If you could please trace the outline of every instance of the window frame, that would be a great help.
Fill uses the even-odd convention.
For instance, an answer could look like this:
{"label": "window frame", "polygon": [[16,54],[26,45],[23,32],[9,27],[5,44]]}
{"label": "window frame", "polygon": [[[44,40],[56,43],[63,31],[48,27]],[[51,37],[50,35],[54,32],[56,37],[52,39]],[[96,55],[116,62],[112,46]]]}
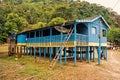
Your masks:
{"label": "window frame", "polygon": [[96,35],[97,33],[97,28],[93,26],[91,29],[91,34]]}
{"label": "window frame", "polygon": [[107,37],[107,30],[103,29],[102,31],[102,35],[103,37]]}

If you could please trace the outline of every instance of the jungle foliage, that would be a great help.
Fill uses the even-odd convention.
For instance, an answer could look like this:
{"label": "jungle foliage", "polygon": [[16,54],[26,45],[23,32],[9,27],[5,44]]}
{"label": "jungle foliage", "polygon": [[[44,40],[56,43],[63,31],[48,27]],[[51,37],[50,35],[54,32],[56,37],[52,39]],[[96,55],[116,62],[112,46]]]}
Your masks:
{"label": "jungle foliage", "polygon": [[[99,15],[102,15],[111,27],[115,27],[114,28],[116,32],[119,28],[117,27],[120,27],[120,15],[119,15],[115,12],[108,8],[106,8],[100,5],[95,4],[91,4],[87,2],[78,0],[77,1],[71,0],[1,0],[0,5],[0,40],[1,42],[6,39],[8,35],[7,33],[11,31],[12,32],[18,33],[19,32],[24,31],[28,29],[41,28],[41,27],[50,26],[56,24],[62,23],[65,21],[71,21],[77,19],[82,19],[88,17]],[[114,35],[116,35],[119,33],[120,35],[120,31],[114,33],[117,33],[115,34],[111,34],[113,29],[111,29],[108,33],[108,40],[111,41],[116,41],[112,39],[114,39],[120,40],[120,37],[118,36],[115,37]],[[111,37],[112,35],[112,38]]]}

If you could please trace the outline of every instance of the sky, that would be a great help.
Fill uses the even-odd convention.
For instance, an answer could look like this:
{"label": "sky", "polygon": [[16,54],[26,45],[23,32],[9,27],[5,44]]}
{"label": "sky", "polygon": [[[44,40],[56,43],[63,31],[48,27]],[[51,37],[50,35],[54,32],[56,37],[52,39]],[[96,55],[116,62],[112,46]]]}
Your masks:
{"label": "sky", "polygon": [[116,12],[119,14],[120,14],[120,0],[80,0],[83,1],[87,1],[87,2],[101,4],[103,6],[105,6],[107,8],[111,8]]}

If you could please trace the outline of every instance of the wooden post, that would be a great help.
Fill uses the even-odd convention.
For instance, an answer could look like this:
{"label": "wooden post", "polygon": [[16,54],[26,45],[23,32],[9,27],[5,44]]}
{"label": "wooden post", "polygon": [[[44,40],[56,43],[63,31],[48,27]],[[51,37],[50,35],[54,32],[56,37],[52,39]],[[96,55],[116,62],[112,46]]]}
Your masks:
{"label": "wooden post", "polygon": [[74,66],[76,66],[76,46],[72,49],[74,49]]}
{"label": "wooden post", "polygon": [[17,52],[16,57],[20,57],[20,50],[18,45],[17,47]]}
{"label": "wooden post", "polygon": [[26,47],[26,55],[28,55],[28,47]]}
{"label": "wooden post", "polygon": [[80,47],[80,62],[82,62],[82,47]]}
{"label": "wooden post", "polygon": [[74,50],[74,66],[76,66],[76,33],[77,31],[76,30],[76,26],[77,24],[75,20],[74,23],[74,40],[75,42],[74,43],[75,47],[73,48]]}
{"label": "wooden post", "polygon": [[51,46],[49,49],[50,57],[50,61],[52,61],[52,56],[53,50]]}
{"label": "wooden post", "polygon": [[60,46],[60,68],[62,68],[62,43]]}
{"label": "wooden post", "polygon": [[20,57],[22,57],[22,46],[20,46]]}
{"label": "wooden post", "polygon": [[44,47],[44,60],[46,60],[46,47]]}
{"label": "wooden post", "polygon": [[107,46],[105,49],[106,54],[105,59],[106,57],[106,61],[108,61],[108,57],[107,50]]}
{"label": "wooden post", "polygon": [[26,53],[26,47],[24,45],[24,56]]}
{"label": "wooden post", "polygon": [[93,49],[93,63],[95,61],[95,57],[94,46]]}
{"label": "wooden post", "polygon": [[34,56],[36,59],[36,47],[34,47]]}
{"label": "wooden post", "polygon": [[100,62],[101,56],[101,43],[102,31],[102,24],[100,19],[99,28],[99,33],[98,37],[99,41],[98,52],[98,64],[102,63]]}
{"label": "wooden post", "polygon": [[39,57],[41,57],[42,49],[43,48],[39,47]]}
{"label": "wooden post", "polygon": [[64,63],[65,65],[67,61],[66,54],[66,46],[64,49],[64,56],[65,58]]}
{"label": "wooden post", "polygon": [[30,55],[32,58],[32,47],[30,47]]}
{"label": "wooden post", "polygon": [[87,51],[87,59],[89,64],[90,62],[90,55],[89,50],[89,46],[85,47],[87,48],[86,51],[87,49],[86,53]]}

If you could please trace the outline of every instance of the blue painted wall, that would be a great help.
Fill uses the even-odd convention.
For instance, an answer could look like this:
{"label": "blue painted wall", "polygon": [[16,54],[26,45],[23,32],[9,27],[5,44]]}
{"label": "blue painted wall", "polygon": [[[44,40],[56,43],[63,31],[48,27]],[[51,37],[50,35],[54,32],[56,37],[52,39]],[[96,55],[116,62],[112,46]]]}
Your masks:
{"label": "blue painted wall", "polygon": [[[89,31],[90,31],[89,34],[89,42],[97,42],[95,43],[99,42],[98,33],[99,35],[99,27],[100,23],[99,25],[100,19],[99,19],[95,20],[95,21],[88,24],[89,28],[90,26]],[[102,28],[102,32],[104,30],[106,30],[106,33],[107,33],[107,27],[103,21],[102,22],[102,26],[101,24]],[[107,37],[105,36],[106,37],[102,36],[101,41],[102,43],[106,43],[107,41]],[[92,28],[93,26],[96,30],[96,34],[92,34]],[[106,35],[107,35],[107,34],[106,34]]]}
{"label": "blue painted wall", "polygon": [[20,34],[18,35],[17,36],[17,43],[26,43],[26,34]]}

